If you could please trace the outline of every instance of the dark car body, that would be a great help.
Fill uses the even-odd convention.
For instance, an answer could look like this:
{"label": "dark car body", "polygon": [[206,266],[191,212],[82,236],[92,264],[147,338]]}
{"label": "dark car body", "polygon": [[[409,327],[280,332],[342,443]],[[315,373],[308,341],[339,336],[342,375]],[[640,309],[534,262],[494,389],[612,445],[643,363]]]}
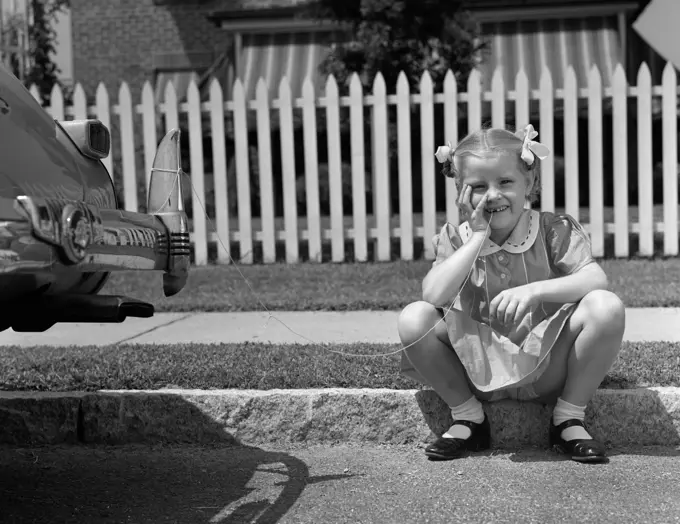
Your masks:
{"label": "dark car body", "polygon": [[150,317],[154,312],[153,305],[132,298],[99,294],[110,272],[119,270],[162,271],[165,296],[175,295],[185,286],[190,266],[190,243],[187,217],[182,208],[179,130],[170,130],[159,144],[150,179],[147,213],[119,210],[112,178],[102,161],[110,151],[110,131],[98,120],[54,121],[14,75],[0,65],[0,331],[11,328],[17,331],[43,331],[59,322],[121,322],[129,316]]}

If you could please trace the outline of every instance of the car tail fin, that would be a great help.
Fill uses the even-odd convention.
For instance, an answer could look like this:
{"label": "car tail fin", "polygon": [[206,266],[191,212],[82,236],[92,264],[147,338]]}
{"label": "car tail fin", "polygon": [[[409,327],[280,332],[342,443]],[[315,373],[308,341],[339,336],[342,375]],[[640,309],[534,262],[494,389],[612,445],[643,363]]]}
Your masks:
{"label": "car tail fin", "polygon": [[147,203],[147,212],[156,216],[162,221],[168,230],[168,239],[169,255],[168,268],[163,276],[164,296],[171,296],[179,292],[186,285],[190,263],[190,253],[191,249],[187,216],[184,210],[182,190],[182,175],[180,141],[180,129],[172,129],[167,133],[158,146],[151,172]]}

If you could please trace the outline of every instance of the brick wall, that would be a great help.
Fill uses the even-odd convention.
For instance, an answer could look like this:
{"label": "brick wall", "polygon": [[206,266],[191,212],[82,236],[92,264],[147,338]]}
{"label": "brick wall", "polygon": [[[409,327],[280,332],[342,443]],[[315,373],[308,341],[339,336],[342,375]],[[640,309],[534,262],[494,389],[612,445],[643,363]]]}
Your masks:
{"label": "brick wall", "polygon": [[173,3],[169,5],[156,5],[153,0],[71,0],[73,52],[74,64],[74,81],[82,84],[89,96],[93,96],[99,81],[104,82],[112,95],[123,80],[129,82],[134,100],[138,98],[144,81],[153,79],[154,54],[186,53],[188,62],[213,53],[227,42],[227,34],[205,17],[211,8],[210,4],[188,5]]}

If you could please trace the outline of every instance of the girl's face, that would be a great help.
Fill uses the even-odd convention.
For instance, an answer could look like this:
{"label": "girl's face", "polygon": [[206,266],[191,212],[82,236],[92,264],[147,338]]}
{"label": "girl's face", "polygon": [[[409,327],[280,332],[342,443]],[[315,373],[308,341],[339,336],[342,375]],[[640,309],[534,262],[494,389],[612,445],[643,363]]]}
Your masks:
{"label": "girl's face", "polygon": [[501,154],[482,158],[470,155],[463,157],[464,166],[461,184],[471,186],[471,203],[474,209],[479,203],[484,195],[488,191],[488,198],[486,206],[485,219],[490,220],[491,240],[500,245],[505,242],[517,224],[522,215],[527,197],[533,180],[528,180],[529,177],[520,171],[517,158],[513,155],[507,154]]}

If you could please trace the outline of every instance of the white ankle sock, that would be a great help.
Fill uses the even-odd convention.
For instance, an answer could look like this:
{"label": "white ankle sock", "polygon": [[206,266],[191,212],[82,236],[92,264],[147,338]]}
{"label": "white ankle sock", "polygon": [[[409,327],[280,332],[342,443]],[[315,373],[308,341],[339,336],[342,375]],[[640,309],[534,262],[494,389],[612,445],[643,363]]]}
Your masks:
{"label": "white ankle sock", "polygon": [[[569,403],[558,397],[553,413],[553,424],[557,426],[567,420],[572,419],[584,420],[586,406],[577,406]],[[573,426],[563,430],[561,435],[563,439],[567,441],[575,439],[591,439],[592,437],[583,427],[577,426]]]}
{"label": "white ankle sock", "polygon": [[485,416],[481,402],[474,396],[474,395],[464,403],[458,406],[451,408],[454,423],[448,431],[442,435],[445,438],[456,438],[467,439],[471,434],[471,430],[466,426],[454,424],[458,420],[464,420],[479,423],[483,422]]}

